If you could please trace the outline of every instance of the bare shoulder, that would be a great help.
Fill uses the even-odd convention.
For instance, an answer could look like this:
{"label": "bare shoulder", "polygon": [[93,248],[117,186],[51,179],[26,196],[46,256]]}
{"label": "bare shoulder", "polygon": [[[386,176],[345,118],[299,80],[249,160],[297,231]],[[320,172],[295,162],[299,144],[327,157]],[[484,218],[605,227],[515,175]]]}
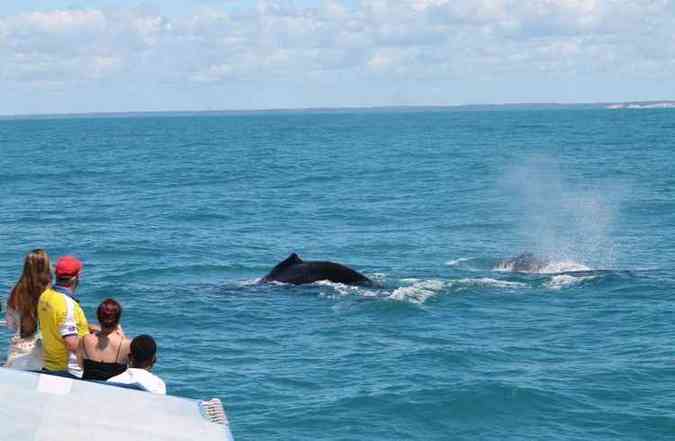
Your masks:
{"label": "bare shoulder", "polygon": [[95,347],[97,340],[97,338],[95,334],[91,333],[83,336],[82,337],[82,345],[86,347],[87,350],[89,350],[94,347]]}
{"label": "bare shoulder", "polygon": [[120,344],[120,350],[119,361],[122,362],[127,362],[128,360],[128,356],[130,353],[130,347],[131,341],[128,337],[123,337]]}

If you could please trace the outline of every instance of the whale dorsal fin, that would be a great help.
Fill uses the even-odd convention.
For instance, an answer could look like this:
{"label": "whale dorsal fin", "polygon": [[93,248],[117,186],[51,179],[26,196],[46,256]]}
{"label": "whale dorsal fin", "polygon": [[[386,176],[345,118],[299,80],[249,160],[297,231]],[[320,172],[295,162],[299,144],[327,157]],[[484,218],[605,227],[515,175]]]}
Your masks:
{"label": "whale dorsal fin", "polygon": [[297,264],[303,263],[302,259],[295,253],[292,253],[290,256],[283,261],[278,264],[273,268],[272,273],[283,270],[284,269]]}
{"label": "whale dorsal fin", "polygon": [[302,259],[295,253],[293,253],[283,261],[277,264],[262,280],[263,282],[268,281],[273,281],[288,268],[289,268],[295,265],[303,263]]}
{"label": "whale dorsal fin", "polygon": [[295,253],[292,253],[287,259],[283,261],[280,265],[287,266],[296,264],[303,263],[302,259]]}

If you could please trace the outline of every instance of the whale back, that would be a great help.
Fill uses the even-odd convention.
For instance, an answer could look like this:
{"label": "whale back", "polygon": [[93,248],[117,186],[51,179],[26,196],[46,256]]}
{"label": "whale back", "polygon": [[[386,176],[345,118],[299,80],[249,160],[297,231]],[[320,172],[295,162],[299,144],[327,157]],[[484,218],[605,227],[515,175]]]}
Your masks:
{"label": "whale back", "polygon": [[286,259],[275,266],[261,281],[263,282],[278,282],[296,284],[303,284],[312,283],[323,280],[327,280],[333,282],[353,285],[362,284],[373,284],[368,278],[346,266],[337,263],[325,261],[303,261],[297,254],[293,253]]}
{"label": "whale back", "polygon": [[371,285],[372,281],[360,273],[344,265],[338,263],[326,261],[309,261],[298,267],[303,272],[302,283],[311,283],[322,280],[327,280],[332,282],[350,285]]}
{"label": "whale back", "polygon": [[517,256],[503,261],[498,264],[497,268],[508,271],[517,272],[536,272],[546,265],[546,261],[537,257],[532,252],[524,252]]}

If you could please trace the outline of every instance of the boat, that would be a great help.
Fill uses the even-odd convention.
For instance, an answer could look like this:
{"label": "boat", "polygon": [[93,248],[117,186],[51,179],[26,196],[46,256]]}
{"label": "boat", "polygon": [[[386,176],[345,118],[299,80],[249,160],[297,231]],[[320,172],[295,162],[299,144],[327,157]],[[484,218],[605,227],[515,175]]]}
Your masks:
{"label": "boat", "polygon": [[168,395],[160,395],[103,382],[86,381],[41,373],[0,368],[0,440],[25,441],[111,441],[128,440],[177,441],[233,441],[228,419],[219,400],[215,399],[203,401]]}

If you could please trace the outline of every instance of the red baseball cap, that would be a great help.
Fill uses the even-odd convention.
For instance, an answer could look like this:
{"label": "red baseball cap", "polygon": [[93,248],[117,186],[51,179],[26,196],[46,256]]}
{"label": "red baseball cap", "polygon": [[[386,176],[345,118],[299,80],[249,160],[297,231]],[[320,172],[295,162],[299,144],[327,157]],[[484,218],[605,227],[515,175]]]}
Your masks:
{"label": "red baseball cap", "polygon": [[82,262],[76,258],[72,256],[63,256],[58,259],[55,268],[55,273],[58,278],[74,277],[79,275],[83,267]]}

